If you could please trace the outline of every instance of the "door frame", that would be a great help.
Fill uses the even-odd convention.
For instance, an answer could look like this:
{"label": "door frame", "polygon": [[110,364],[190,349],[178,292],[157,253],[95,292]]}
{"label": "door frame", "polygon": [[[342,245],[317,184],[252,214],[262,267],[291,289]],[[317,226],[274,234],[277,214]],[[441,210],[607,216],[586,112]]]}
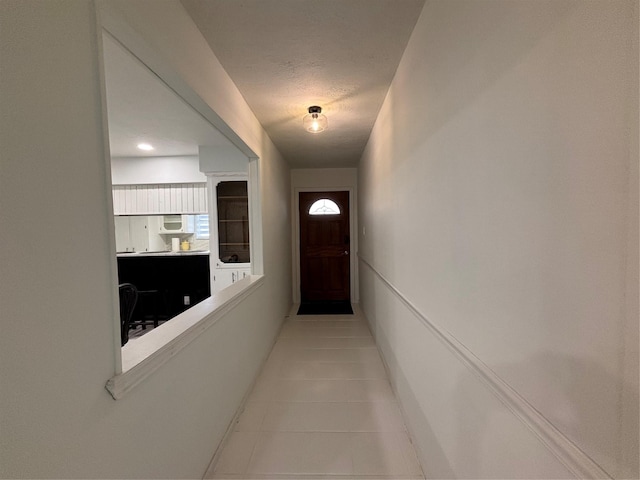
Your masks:
{"label": "door frame", "polygon": [[356,188],[352,186],[340,186],[336,187],[295,187],[292,192],[293,196],[292,202],[293,248],[292,247],[293,255],[292,267],[293,273],[293,304],[299,304],[301,300],[300,259],[300,229],[299,206],[299,192],[322,192],[345,191],[349,193],[349,219],[350,253],[349,265],[350,273],[350,281],[351,303],[359,303],[359,284],[357,274],[357,254],[358,250],[357,245],[357,207]]}

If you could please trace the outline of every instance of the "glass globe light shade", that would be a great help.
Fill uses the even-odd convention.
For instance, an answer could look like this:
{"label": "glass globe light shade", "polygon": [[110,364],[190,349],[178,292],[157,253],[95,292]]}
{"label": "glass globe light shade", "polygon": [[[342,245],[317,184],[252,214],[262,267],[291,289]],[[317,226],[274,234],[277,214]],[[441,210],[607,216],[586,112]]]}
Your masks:
{"label": "glass globe light shade", "polygon": [[321,113],[321,107],[313,106],[308,109],[309,113],[303,117],[303,125],[306,130],[311,133],[319,133],[323,131],[327,128],[328,124],[326,116]]}

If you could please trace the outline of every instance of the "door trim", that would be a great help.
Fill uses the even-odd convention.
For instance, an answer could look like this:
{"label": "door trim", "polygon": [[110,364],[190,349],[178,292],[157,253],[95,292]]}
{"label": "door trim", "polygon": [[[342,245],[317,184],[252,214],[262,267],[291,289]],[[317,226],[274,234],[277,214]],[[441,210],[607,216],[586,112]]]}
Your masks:
{"label": "door trim", "polygon": [[293,240],[292,247],[293,257],[292,265],[293,283],[293,300],[294,304],[299,304],[301,300],[300,277],[300,232],[299,205],[299,192],[323,192],[344,191],[349,192],[349,210],[350,258],[349,262],[350,276],[351,303],[359,303],[359,284],[357,274],[357,255],[358,251],[357,244],[357,211],[356,207],[357,201],[356,192],[356,188],[352,186],[340,186],[336,187],[296,187],[292,189],[292,210]]}

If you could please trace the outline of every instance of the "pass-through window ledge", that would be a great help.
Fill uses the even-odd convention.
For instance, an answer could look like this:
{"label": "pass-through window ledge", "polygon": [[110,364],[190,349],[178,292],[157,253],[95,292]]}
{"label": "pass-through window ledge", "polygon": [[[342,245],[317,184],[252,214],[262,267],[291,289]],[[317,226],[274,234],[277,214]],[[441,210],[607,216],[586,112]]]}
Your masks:
{"label": "pass-through window ledge", "polygon": [[122,398],[200,335],[219,321],[228,313],[264,283],[264,275],[250,275],[206,299],[141,337],[133,342],[128,343],[122,347],[122,372],[109,379],[106,384],[106,388],[115,400]]}

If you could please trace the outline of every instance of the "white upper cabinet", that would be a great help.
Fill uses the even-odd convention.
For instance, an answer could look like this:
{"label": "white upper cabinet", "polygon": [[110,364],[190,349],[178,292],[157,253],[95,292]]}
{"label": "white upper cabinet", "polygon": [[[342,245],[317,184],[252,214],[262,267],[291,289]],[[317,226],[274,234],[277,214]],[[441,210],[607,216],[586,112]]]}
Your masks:
{"label": "white upper cabinet", "polygon": [[166,214],[194,214],[207,213],[207,192],[206,183],[189,183],[185,184],[128,185],[113,185],[113,206],[115,215],[143,215]]}
{"label": "white upper cabinet", "polygon": [[148,217],[144,216],[134,216],[130,217],[124,216],[115,216],[116,252],[143,252],[149,250],[149,225]]}
{"label": "white upper cabinet", "polygon": [[185,215],[171,214],[162,216],[159,225],[159,233],[164,234],[185,233],[190,234],[194,233],[195,229],[194,215]]}

